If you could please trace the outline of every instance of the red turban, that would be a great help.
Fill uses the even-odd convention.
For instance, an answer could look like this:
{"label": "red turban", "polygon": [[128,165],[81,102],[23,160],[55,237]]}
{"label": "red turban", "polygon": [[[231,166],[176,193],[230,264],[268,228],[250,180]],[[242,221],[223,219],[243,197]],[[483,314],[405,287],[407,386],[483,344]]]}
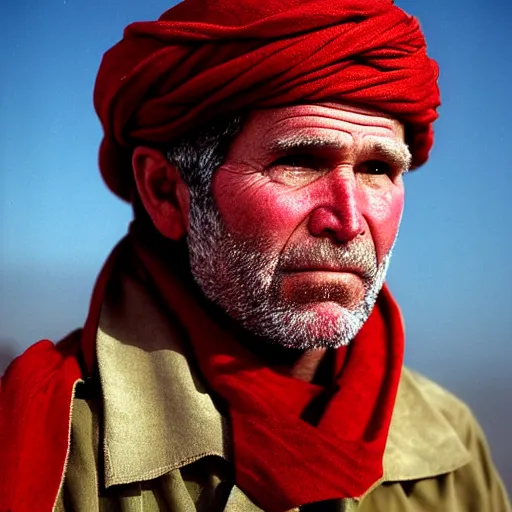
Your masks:
{"label": "red turban", "polygon": [[169,143],[172,139],[219,117],[236,114],[248,109],[325,101],[349,102],[375,108],[388,113],[405,124],[407,141],[413,156],[413,168],[426,162],[433,140],[432,122],[437,118],[436,109],[440,103],[437,83],[438,65],[427,56],[425,41],[417,20],[393,5],[392,0],[185,0],[163,14],[158,21],[133,23],[126,28],[123,39],[104,55],[95,86],[94,97],[95,107],[104,128],[104,137],[100,150],[100,169],[109,188],[123,199],[130,200],[133,189],[131,154],[135,145]]}

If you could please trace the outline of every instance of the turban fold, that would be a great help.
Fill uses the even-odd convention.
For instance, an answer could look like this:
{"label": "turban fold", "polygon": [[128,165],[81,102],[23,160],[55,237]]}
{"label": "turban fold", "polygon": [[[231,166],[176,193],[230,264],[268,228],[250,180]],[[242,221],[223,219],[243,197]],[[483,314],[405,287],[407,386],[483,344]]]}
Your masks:
{"label": "turban fold", "polygon": [[413,156],[413,168],[426,162],[433,140],[432,124],[438,116],[436,110],[440,103],[437,84],[438,66],[426,53],[426,44],[417,20],[392,4],[392,0],[185,0],[163,14],[158,21],[133,23],[126,28],[122,39],[104,55],[95,85],[94,98],[95,107],[104,129],[99,158],[100,169],[109,188],[122,199],[130,200],[134,187],[131,165],[132,149],[139,144],[164,144],[208,122],[255,108],[269,108],[301,103],[334,101],[358,104],[390,114],[405,125],[407,142]]}

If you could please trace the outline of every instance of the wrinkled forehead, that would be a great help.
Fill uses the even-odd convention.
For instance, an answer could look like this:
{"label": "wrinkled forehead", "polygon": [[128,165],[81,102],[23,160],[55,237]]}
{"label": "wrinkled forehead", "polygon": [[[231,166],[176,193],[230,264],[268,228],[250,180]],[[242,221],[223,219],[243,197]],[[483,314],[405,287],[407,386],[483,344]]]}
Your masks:
{"label": "wrinkled forehead", "polygon": [[328,147],[361,148],[368,145],[383,144],[400,146],[406,150],[404,139],[404,127],[402,123],[388,114],[373,109],[347,104],[327,102],[323,103],[295,105],[278,108],[254,110],[247,117],[241,132],[233,144],[233,151],[247,149],[249,144],[252,149],[268,152],[277,152],[309,145],[319,147],[323,144]]}
{"label": "wrinkled forehead", "polygon": [[324,102],[320,103],[302,104],[270,109],[254,110],[247,119],[248,123],[264,124],[266,128],[295,130],[303,127],[320,128],[345,128],[355,132],[359,131],[374,135],[380,135],[403,136],[404,128],[402,123],[390,115],[377,110],[345,103]]}

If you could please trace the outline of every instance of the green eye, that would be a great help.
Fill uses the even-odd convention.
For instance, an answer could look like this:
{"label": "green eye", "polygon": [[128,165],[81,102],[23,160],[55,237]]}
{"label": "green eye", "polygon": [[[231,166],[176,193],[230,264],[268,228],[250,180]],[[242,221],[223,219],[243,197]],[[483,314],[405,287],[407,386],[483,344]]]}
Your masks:
{"label": "green eye", "polygon": [[291,187],[301,187],[313,182],[319,178],[322,174],[317,171],[316,170],[302,167],[286,167],[285,166],[272,168],[268,173],[268,175],[272,181]]}
{"label": "green eye", "polygon": [[292,187],[299,187],[304,186],[314,181],[324,174],[326,171],[316,158],[312,155],[294,154],[278,158],[270,167],[267,172],[269,177],[275,182]]}
{"label": "green eye", "polygon": [[391,166],[387,163],[382,161],[376,160],[368,161],[360,165],[360,172],[372,175],[389,175],[393,172]]}

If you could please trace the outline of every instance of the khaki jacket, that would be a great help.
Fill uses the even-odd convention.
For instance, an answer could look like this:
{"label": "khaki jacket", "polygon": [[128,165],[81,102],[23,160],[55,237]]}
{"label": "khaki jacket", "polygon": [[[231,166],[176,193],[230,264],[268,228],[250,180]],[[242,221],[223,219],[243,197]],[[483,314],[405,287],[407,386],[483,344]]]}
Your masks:
{"label": "khaki jacket", "polygon": [[[106,294],[97,335],[98,376],[78,385],[72,408],[71,440],[65,476],[54,510],[58,512],[147,512],[166,511],[253,512],[261,510],[233,483],[229,426],[223,413],[215,405],[198,375],[178,326],[163,315],[152,297],[134,277],[123,276],[114,293]],[[509,500],[493,464],[482,432],[468,408],[454,396],[426,378],[404,368],[398,391],[384,457],[384,475],[363,496],[347,500],[309,505],[296,510],[312,511],[453,512],[511,512]]]}

